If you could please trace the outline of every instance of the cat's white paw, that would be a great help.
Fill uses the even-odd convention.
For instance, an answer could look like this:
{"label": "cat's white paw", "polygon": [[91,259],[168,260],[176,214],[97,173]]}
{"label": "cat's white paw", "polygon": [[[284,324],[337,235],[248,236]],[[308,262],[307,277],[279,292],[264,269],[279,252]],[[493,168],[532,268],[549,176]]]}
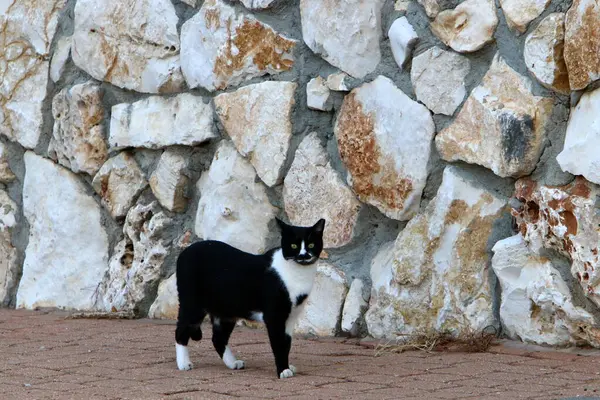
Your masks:
{"label": "cat's white paw", "polygon": [[234,370],[244,369],[245,367],[245,361],[236,359],[231,350],[228,345],[227,346],[223,355],[223,360],[226,366],[231,369]]}
{"label": "cat's white paw", "polygon": [[293,370],[291,364],[289,369],[286,369],[280,373],[280,379],[289,378],[289,377],[293,377],[295,373],[295,367]]}
{"label": "cat's white paw", "polygon": [[184,371],[193,369],[193,363],[189,361],[185,362],[179,362],[178,360],[177,366],[178,364],[178,369]]}
{"label": "cat's white paw", "polygon": [[229,368],[236,370],[243,369],[245,368],[245,362],[242,360],[237,360],[231,365],[233,366]]}
{"label": "cat's white paw", "polygon": [[176,354],[177,366],[179,370],[189,370],[193,369],[193,365],[189,357],[189,353],[187,347],[182,345],[176,344]]}
{"label": "cat's white paw", "polygon": [[297,368],[293,365],[289,364],[289,368],[292,372],[295,375],[297,371]]}

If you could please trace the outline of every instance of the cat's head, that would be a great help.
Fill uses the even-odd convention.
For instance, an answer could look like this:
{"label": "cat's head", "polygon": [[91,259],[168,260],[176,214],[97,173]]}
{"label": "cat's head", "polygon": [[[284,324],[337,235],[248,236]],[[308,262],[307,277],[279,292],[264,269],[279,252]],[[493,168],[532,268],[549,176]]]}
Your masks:
{"label": "cat's head", "polygon": [[314,225],[310,227],[302,227],[289,225],[276,218],[278,224],[280,228],[282,236],[281,245],[283,256],[286,260],[293,260],[298,263],[304,265],[309,265],[315,263],[318,259],[323,247],[323,233],[325,224],[325,220],[321,219]]}

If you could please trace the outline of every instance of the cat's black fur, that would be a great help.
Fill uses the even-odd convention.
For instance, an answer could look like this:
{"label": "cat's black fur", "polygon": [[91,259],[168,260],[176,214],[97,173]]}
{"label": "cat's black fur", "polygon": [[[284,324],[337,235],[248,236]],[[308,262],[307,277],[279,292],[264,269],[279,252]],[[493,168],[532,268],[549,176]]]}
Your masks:
{"label": "cat's black fur", "polygon": [[290,226],[277,219],[282,235],[281,246],[260,255],[249,254],[220,241],[202,241],[194,243],[183,251],[178,258],[176,275],[179,300],[179,311],[176,332],[178,367],[183,370],[192,368],[187,349],[189,339],[198,340],[202,338],[201,324],[208,313],[213,321],[213,344],[218,354],[231,369],[244,368],[243,362],[236,360],[227,346],[230,335],[238,319],[256,319],[262,312],[262,319],[266,325],[271,346],[275,359],[277,374],[280,378],[292,376],[295,368],[289,366],[288,357],[291,346],[291,334],[295,320],[300,313],[299,307],[303,307],[311,288],[317,261],[323,247],[322,239],[325,220],[321,219],[312,227]]}

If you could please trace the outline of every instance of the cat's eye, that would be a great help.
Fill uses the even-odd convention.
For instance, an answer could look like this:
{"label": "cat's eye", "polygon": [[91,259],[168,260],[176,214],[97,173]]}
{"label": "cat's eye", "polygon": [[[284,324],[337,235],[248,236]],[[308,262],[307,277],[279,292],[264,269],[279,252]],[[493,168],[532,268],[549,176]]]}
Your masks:
{"label": "cat's eye", "polygon": [[293,249],[297,249],[299,247],[295,244],[291,244],[291,248]]}
{"label": "cat's eye", "polygon": [[309,249],[315,248],[313,247],[315,246],[314,243],[310,243],[308,246]]}

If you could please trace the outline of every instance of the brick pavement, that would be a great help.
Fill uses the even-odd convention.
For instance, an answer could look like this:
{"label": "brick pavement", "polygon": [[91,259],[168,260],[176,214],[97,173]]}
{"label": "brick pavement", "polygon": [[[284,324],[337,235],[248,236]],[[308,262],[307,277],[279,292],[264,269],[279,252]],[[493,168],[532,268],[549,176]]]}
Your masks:
{"label": "brick pavement", "polygon": [[42,311],[0,310],[0,399],[217,399],[243,398],[324,399],[558,399],[569,397],[600,395],[600,351],[557,352],[524,346],[509,342],[496,346],[488,353],[428,353],[417,351],[377,356],[368,343],[340,339],[294,340],[291,357],[300,372],[295,378],[276,380],[271,352],[264,331],[237,327],[232,338],[232,349],[246,362],[247,370],[231,371],[225,367],[212,348],[209,325],[205,330],[205,340],[190,346],[195,370],[183,372],[176,370],[172,321],[65,319],[66,313]]}

